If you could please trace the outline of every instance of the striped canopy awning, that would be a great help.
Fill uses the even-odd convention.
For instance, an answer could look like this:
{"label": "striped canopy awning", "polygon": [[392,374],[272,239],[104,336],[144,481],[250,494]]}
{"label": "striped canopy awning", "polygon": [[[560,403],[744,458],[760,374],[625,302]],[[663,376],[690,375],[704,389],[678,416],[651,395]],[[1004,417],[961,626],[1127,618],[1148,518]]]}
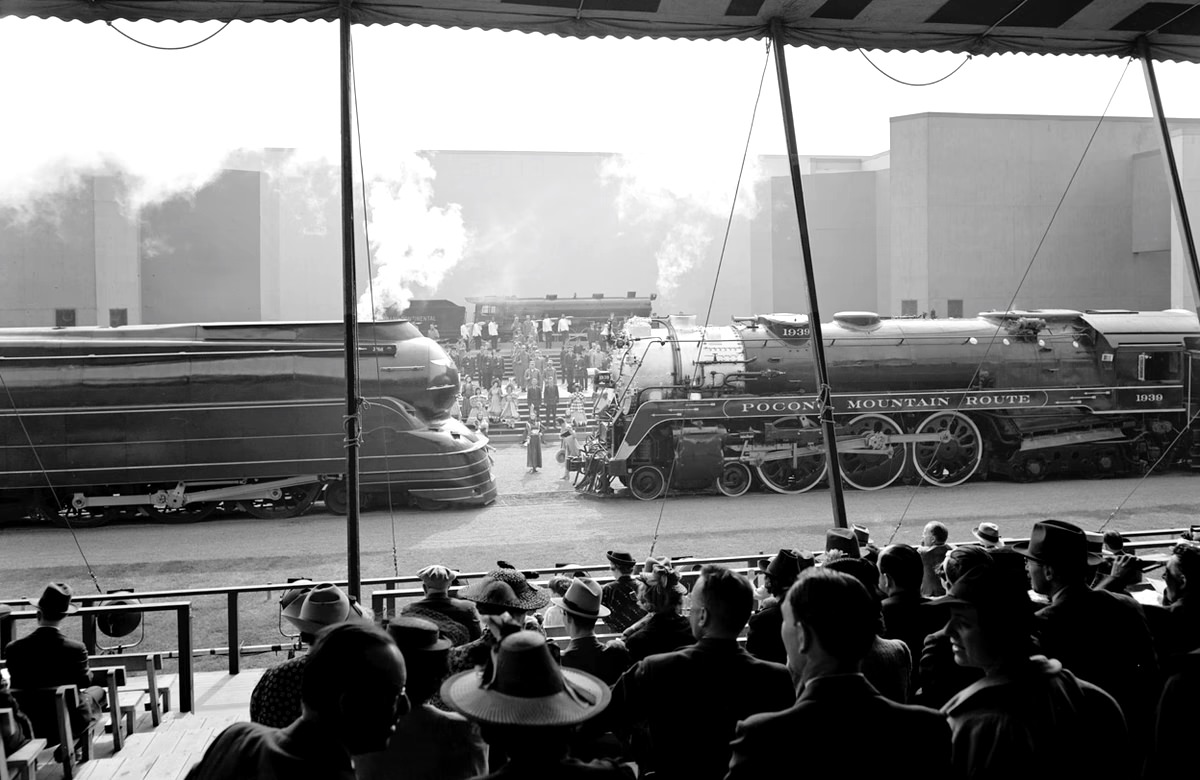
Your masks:
{"label": "striped canopy awning", "polygon": [[[1200,62],[1200,2],[1129,0],[350,0],[352,22],[360,24],[396,24],[534,32],[581,38],[606,36],[699,39],[764,38],[777,23],[787,44],[848,49],[860,48],[909,51],[943,51],[980,54],[1011,52],[1057,54],[1136,55],[1140,39],[1145,38],[1154,59]],[[35,17],[85,21],[144,20],[165,21],[244,20],[286,21],[338,19],[341,4],[335,0],[0,0],[0,16]]]}

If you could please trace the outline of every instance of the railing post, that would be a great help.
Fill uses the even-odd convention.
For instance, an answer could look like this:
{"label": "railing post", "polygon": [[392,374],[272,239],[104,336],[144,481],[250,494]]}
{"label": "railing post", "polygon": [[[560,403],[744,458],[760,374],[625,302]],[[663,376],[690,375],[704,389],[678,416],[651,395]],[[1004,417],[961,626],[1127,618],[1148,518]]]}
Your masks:
{"label": "railing post", "polygon": [[380,591],[373,591],[371,595],[371,607],[374,612],[376,622],[382,624],[385,600]]}
{"label": "railing post", "polygon": [[190,603],[183,603],[177,609],[177,645],[179,652],[179,672],[180,712],[194,712],[194,681],[192,647],[192,619]]}
{"label": "railing post", "polygon": [[89,655],[93,655],[97,653],[97,629],[95,616],[92,614],[85,614],[81,616],[82,618],[82,639]]}
{"label": "railing post", "polygon": [[238,618],[239,592],[230,590],[227,594],[227,613],[229,657],[229,673],[234,676],[240,672],[240,644]]}

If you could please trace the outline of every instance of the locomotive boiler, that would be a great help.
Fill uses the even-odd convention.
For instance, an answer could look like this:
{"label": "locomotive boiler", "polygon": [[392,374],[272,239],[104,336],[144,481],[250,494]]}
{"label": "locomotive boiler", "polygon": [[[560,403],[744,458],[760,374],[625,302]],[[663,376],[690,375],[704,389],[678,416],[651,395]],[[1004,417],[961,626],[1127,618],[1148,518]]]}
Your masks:
{"label": "locomotive boiler", "polygon": [[[96,525],[127,515],[148,514],[166,521],[198,519],[220,506],[238,506],[256,517],[288,517],[304,511],[321,495],[331,511],[345,512],[344,365],[341,322],[311,323],[197,324],[105,328],[3,329],[0,336],[0,509],[81,526]],[[364,400],[361,481],[364,500],[384,496],[425,507],[488,504],[496,497],[486,439],[447,415],[458,389],[458,370],[443,350],[406,321],[359,324],[361,396]]]}
{"label": "locomotive boiler", "polygon": [[974,477],[1001,476],[1024,481],[1062,475],[1097,476],[1142,471],[1157,463],[1189,463],[1200,394],[1195,378],[1200,352],[1200,325],[1191,311],[1036,310],[983,313],[970,320],[887,319],[870,312],[842,312],[822,326],[830,386],[818,388],[807,317],[785,314],[737,318],[728,326],[701,326],[690,316],[631,320],[612,366],[616,395],[585,472],[582,489],[606,492],[617,477],[640,499],[654,499],[670,489],[695,490],[714,486],[725,495],[741,495],[756,483],[779,493],[801,493],[823,482],[827,467],[820,412],[827,403],[835,419],[839,465],[845,485],[862,490],[882,489],[903,477],[942,487],[956,486]]}

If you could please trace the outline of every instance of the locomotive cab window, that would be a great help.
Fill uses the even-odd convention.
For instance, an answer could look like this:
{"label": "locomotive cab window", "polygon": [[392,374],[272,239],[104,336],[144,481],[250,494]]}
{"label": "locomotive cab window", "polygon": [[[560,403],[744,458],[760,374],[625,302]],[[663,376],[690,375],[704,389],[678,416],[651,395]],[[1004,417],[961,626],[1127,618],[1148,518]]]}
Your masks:
{"label": "locomotive cab window", "polygon": [[1181,369],[1181,353],[1176,351],[1136,351],[1117,353],[1116,364],[1119,382],[1126,383],[1179,381]]}

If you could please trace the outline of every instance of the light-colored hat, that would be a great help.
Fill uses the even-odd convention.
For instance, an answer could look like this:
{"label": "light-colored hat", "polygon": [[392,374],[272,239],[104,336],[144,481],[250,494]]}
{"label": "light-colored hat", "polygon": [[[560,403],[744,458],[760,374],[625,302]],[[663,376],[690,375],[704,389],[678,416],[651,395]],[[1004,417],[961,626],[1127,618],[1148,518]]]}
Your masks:
{"label": "light-colored hat", "polygon": [[460,673],[446,679],[441,688],[441,697],[451,708],[472,720],[485,724],[539,727],[571,726],[587,720],[602,712],[610,701],[611,694],[607,685],[594,676],[574,669],[560,668],[551,655],[544,636],[534,631],[520,631],[502,638],[495,651],[494,670],[490,679],[483,679],[483,668]]}
{"label": "light-colored hat", "polygon": [[315,585],[301,596],[295,598],[281,613],[303,633],[318,634],[323,628],[343,622],[362,619],[362,612],[353,605],[346,594],[334,584],[325,582]]}
{"label": "light-colored hat", "polygon": [[991,544],[1001,544],[1001,538],[999,528],[997,524],[989,522],[982,522],[971,532],[978,540]]}
{"label": "light-colored hat", "polygon": [[417,573],[418,578],[425,584],[435,589],[443,590],[448,589],[455,579],[459,576],[459,572],[453,570],[443,565],[436,564],[434,565],[426,566]]}
{"label": "light-colored hat", "polygon": [[607,617],[610,613],[609,609],[601,604],[602,596],[602,587],[594,580],[587,577],[576,577],[571,580],[571,584],[562,598],[552,598],[551,601],[568,613],[586,618],[600,618]]}

